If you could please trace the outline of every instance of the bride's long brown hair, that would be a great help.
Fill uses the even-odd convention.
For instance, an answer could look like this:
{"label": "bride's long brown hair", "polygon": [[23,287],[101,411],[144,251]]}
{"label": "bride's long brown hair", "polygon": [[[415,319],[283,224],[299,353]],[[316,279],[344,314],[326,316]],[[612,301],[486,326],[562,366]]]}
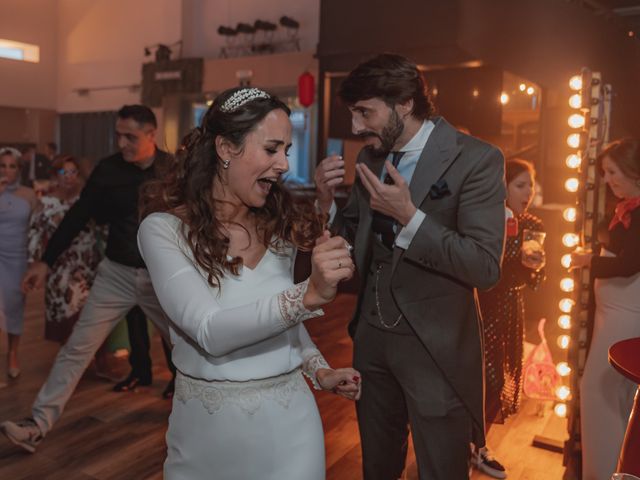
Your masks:
{"label": "bride's long brown hair", "polygon": [[[219,95],[204,116],[201,127],[195,128],[184,139],[176,154],[174,163],[165,177],[145,184],[141,190],[140,207],[142,219],[153,212],[173,212],[183,221],[182,232],[198,266],[207,273],[209,285],[218,286],[225,271],[237,275],[242,262],[240,256],[228,260],[229,238],[225,235],[221,220],[215,217],[216,203],[213,194],[213,179],[220,174],[222,163],[215,146],[216,138],[220,136],[226,138],[241,152],[247,135],[273,110],[280,109],[290,115],[290,109],[276,97],[254,99],[231,111],[222,111],[221,107],[239,88],[226,91]],[[283,240],[303,251],[308,251],[313,247],[315,239],[321,234],[323,222],[311,202],[295,199],[282,183],[278,183],[272,186],[264,207],[251,209],[257,221],[257,229],[265,247],[275,250],[281,249]]]}

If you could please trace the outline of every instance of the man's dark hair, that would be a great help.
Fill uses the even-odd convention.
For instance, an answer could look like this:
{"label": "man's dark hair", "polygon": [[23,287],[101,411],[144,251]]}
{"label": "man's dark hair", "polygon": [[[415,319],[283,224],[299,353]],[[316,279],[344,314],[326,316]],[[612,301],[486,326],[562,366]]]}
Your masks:
{"label": "man's dark hair", "polygon": [[142,105],[134,104],[136,105],[124,105],[117,113],[118,118],[123,119],[132,119],[140,125],[150,125],[157,129],[157,121],[154,113],[149,107]]}
{"label": "man's dark hair", "polygon": [[425,80],[414,62],[403,56],[394,54],[381,54],[359,65],[351,71],[341,85],[338,93],[340,98],[350,106],[360,101],[378,97],[391,107],[405,102],[412,98],[414,104],[412,114],[417,119],[426,120],[434,114],[434,107],[427,93]]}

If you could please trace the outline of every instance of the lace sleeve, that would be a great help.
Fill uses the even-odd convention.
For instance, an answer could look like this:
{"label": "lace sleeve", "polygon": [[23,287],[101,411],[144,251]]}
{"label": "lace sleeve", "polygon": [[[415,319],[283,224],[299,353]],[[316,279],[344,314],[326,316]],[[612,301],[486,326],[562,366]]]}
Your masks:
{"label": "lace sleeve", "polygon": [[314,388],[318,391],[322,389],[317,380],[316,375],[317,371],[322,368],[331,369],[330,365],[327,362],[314,343],[303,323],[294,327],[295,342],[300,349],[300,353],[302,360],[301,366],[303,374],[309,378]]}
{"label": "lace sleeve", "polygon": [[303,304],[303,298],[308,286],[309,278],[303,282],[299,283],[284,291],[278,295],[278,302],[285,329],[291,327],[305,320],[323,315],[322,309],[311,311],[305,308]]}
{"label": "lace sleeve", "polygon": [[311,356],[307,358],[303,361],[302,370],[304,375],[308,377],[312,383],[314,389],[319,390],[323,390],[318,381],[316,377],[316,373],[319,369],[324,368],[329,369],[331,368],[323,356],[320,352],[316,350],[316,354]]}

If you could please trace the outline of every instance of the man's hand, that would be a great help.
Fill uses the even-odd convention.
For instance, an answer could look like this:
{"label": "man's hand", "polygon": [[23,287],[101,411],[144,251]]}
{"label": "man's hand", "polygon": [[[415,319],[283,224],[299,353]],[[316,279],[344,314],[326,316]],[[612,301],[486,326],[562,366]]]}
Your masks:
{"label": "man's hand", "polygon": [[341,368],[337,369],[319,369],[316,373],[316,378],[323,389],[330,391],[351,400],[359,400],[361,393],[361,377],[360,373],[352,368]]}
{"label": "man's hand", "polygon": [[22,290],[25,294],[44,287],[49,268],[45,262],[38,261],[32,263],[29,267],[24,276],[21,285]]}
{"label": "man's hand", "polygon": [[315,169],[314,179],[316,186],[318,205],[324,214],[328,213],[335,196],[335,190],[337,186],[343,183],[345,174],[344,161],[341,156],[333,155],[322,160]]}
{"label": "man's hand", "polygon": [[356,170],[360,179],[370,195],[370,207],[374,210],[391,217],[395,219],[403,226],[407,225],[418,209],[413,205],[408,185],[404,179],[393,165],[388,161],[384,161],[387,171],[394,182],[393,186],[382,183],[368,167],[362,163],[356,164]]}

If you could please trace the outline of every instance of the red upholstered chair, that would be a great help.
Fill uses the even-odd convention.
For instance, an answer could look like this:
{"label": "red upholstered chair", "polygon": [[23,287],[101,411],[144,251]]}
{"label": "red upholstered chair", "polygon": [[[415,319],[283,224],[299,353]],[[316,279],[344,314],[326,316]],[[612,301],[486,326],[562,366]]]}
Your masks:
{"label": "red upholstered chair", "polygon": [[[640,387],[636,394],[620,454],[617,467],[617,472],[622,472],[634,475],[640,478]],[[618,342],[611,346],[609,350],[609,362],[617,371],[635,383],[640,384],[640,338],[634,338]]]}

